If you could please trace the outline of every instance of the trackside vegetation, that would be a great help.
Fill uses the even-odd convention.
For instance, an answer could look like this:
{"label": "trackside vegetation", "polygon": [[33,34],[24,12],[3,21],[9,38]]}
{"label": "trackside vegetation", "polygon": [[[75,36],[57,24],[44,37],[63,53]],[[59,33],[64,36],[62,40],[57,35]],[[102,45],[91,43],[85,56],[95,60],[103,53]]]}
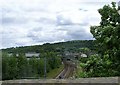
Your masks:
{"label": "trackside vegetation", "polygon": [[35,58],[35,57],[28,59],[23,55],[19,55],[17,58],[14,54],[14,56],[8,56],[7,54],[3,54],[2,59],[2,79],[5,80],[20,79],[35,78],[44,78],[45,72],[44,74],[45,70],[45,64],[46,64],[46,74],[47,72],[48,74],[51,70],[59,68],[60,64],[61,66],[61,61],[60,57],[59,57],[53,52],[49,52],[51,53],[47,53],[42,56],[47,56],[46,59],[46,63],[45,62],[43,57],[42,59],[42,57],[38,59]]}

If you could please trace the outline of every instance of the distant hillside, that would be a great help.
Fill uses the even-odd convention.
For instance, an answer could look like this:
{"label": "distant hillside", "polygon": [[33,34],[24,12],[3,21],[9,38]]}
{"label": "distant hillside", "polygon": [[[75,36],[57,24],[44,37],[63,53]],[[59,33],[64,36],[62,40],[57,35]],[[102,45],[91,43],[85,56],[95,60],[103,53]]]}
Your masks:
{"label": "distant hillside", "polygon": [[45,52],[49,52],[53,51],[56,52],[71,51],[73,52],[78,50],[80,48],[84,48],[85,47],[90,49],[93,50],[95,49],[94,44],[94,40],[76,40],[72,41],[62,42],[52,44],[48,43],[46,43],[42,45],[27,46],[17,47],[16,48],[12,47],[13,48],[2,49],[3,52],[7,52],[12,53],[10,52],[15,53],[19,53],[34,52],[38,52],[36,53],[40,52],[38,53]]}

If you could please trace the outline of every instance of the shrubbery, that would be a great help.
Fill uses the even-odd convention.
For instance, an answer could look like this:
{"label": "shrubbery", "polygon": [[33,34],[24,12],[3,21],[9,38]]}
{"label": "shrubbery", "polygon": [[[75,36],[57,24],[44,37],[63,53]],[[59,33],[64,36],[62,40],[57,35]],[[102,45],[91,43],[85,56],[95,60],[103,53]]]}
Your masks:
{"label": "shrubbery", "polygon": [[109,59],[109,55],[105,55],[102,57],[101,57],[97,55],[93,55],[89,57],[86,61],[87,62],[82,62],[80,63],[80,67],[82,67],[82,72],[79,73],[79,76],[82,77],[106,77],[115,76],[119,76],[120,75],[119,68],[117,69],[114,68],[115,62],[113,62]]}
{"label": "shrubbery", "polygon": [[2,79],[5,80],[14,79],[29,78],[36,78],[43,77],[44,75],[44,68],[45,64],[44,57],[46,56],[46,67],[46,72],[48,72],[53,69],[59,67],[59,66],[61,63],[60,57],[57,56],[54,52],[50,52],[50,53],[43,54],[42,56],[43,57],[39,59],[33,58],[35,57],[28,59],[23,55],[21,53],[17,58],[14,54],[14,56],[8,56],[7,53],[3,53],[2,58]]}

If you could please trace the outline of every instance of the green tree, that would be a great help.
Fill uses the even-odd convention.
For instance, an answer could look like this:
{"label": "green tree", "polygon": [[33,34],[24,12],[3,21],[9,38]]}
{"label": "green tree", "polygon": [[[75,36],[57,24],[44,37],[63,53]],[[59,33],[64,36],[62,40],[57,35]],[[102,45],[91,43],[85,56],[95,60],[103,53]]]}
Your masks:
{"label": "green tree", "polygon": [[34,57],[29,60],[29,64],[31,68],[31,72],[30,72],[32,77],[37,77],[38,75],[38,59],[37,59]]}
{"label": "green tree", "polygon": [[27,67],[27,62],[28,64],[27,59],[24,55],[25,54],[19,54],[17,61],[18,73],[18,78],[23,78],[27,76],[27,70],[29,70],[25,67]]}
{"label": "green tree", "polygon": [[38,60],[38,69],[37,67],[38,72],[39,73],[37,73],[39,77],[43,77],[44,73],[44,59],[42,58]]}
{"label": "green tree", "polygon": [[16,57],[12,56],[8,56],[8,54],[7,53],[3,53],[2,56],[2,78],[3,80],[12,79],[16,79],[17,77],[17,61]]}
{"label": "green tree", "polygon": [[12,79],[16,79],[17,77],[17,60],[15,56],[11,56],[10,58],[9,56],[9,63],[8,61],[9,65],[9,70],[8,68],[9,78]]}
{"label": "green tree", "polygon": [[80,65],[82,67],[83,71],[79,74],[81,78],[82,77],[104,77],[115,76],[116,72],[116,71],[111,68],[111,63],[113,63],[109,60],[109,56],[107,55],[102,56],[105,58],[101,58],[100,56],[96,55],[91,55],[86,62],[81,62]]}
{"label": "green tree", "polygon": [[60,63],[60,57],[58,56],[57,55],[55,52],[48,52],[46,56],[47,56],[47,59],[49,64],[52,70],[53,69],[57,67],[59,67]]}
{"label": "green tree", "polygon": [[8,55],[6,53],[2,53],[2,78],[3,80],[8,79],[9,79],[9,75],[8,71],[9,67],[9,62],[8,64],[9,59]]}
{"label": "green tree", "polygon": [[120,54],[120,43],[119,45],[120,41],[120,16],[117,11],[116,3],[114,2],[112,2],[112,6],[108,5],[106,5],[102,8],[97,11],[100,13],[101,17],[101,21],[99,26],[91,26],[91,32],[96,40],[98,47],[99,54],[100,52],[102,55],[102,57],[107,54],[109,57],[109,58],[113,63],[111,68],[119,72],[114,75],[120,75],[120,56],[119,58]]}

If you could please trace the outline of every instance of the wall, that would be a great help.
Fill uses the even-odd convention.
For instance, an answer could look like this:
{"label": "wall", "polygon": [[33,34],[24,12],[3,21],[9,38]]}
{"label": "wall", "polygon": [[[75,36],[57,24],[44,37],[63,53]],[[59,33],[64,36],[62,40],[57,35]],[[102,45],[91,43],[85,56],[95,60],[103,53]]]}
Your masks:
{"label": "wall", "polygon": [[103,77],[99,78],[87,78],[73,79],[32,79],[26,80],[28,79],[18,80],[7,80],[2,82],[2,85],[120,85],[120,77]]}

